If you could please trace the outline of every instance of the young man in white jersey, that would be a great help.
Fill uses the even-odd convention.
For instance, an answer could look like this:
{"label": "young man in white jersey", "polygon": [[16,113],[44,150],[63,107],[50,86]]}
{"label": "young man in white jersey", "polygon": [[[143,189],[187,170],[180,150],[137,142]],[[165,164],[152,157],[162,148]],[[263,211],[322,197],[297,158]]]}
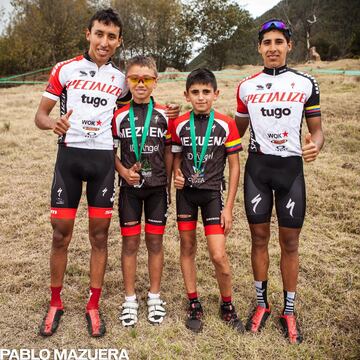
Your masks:
{"label": "young man in white jersey", "polygon": [[[112,213],[114,197],[115,160],[111,127],[111,121],[117,102],[131,100],[131,95],[126,87],[124,74],[111,63],[111,58],[121,43],[123,26],[120,17],[111,9],[99,10],[90,20],[86,35],[89,45],[88,52],[69,60],[56,64],[51,73],[48,85],[39,105],[35,118],[36,125],[42,130],[51,130],[59,136],[59,146],[51,193],[51,222],[53,229],[53,238],[50,258],[51,280],[51,298],[49,308],[40,327],[40,335],[51,336],[56,331],[63,312],[63,304],[60,295],[67,263],[67,251],[72,235],[77,208],[80,200],[83,180],[86,184],[86,193],[88,202],[89,224],[89,237],[91,245],[90,270],[90,296],[86,309],[86,318],[90,337],[102,337],[105,333],[105,324],[99,312],[99,303],[107,259],[107,245],[108,231]],[[61,115],[57,120],[49,116],[59,98]]]}
{"label": "young man in white jersey", "polygon": [[[237,95],[237,109],[236,120],[241,138],[250,124],[250,134],[249,155],[246,165],[244,179],[244,196],[246,212],[252,237],[252,246],[251,257],[257,297],[257,304],[246,325],[248,331],[255,333],[261,330],[270,314],[271,309],[267,299],[267,287],[269,260],[268,247],[270,235],[270,221],[273,204],[273,192],[275,195],[275,203],[279,226],[279,239],[281,250],[281,267],[284,295],[284,307],[280,320],[282,330],[291,343],[299,343],[303,340],[294,312],[294,305],[299,266],[299,258],[298,253],[299,237],[305,214],[305,187],[302,164],[302,158],[307,162],[315,160],[323,145],[324,139],[321,124],[319,89],[315,79],[308,75],[286,67],[286,58],[292,48],[291,31],[282,20],[271,19],[263,24],[259,32],[258,52],[263,56],[264,70],[245,79],[239,85]],[[309,133],[305,137],[305,144],[301,146],[301,126],[304,112]]]}

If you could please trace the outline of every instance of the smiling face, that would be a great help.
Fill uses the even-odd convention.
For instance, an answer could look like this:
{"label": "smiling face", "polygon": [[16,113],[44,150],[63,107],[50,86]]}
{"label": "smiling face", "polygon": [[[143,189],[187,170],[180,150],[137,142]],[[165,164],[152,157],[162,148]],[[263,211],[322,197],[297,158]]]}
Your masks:
{"label": "smiling face", "polygon": [[146,66],[132,65],[127,71],[127,77],[126,75],[128,85],[133,98],[136,103],[147,103],[150,101],[150,97],[154,89],[156,88],[157,80],[156,74],[154,70]]}
{"label": "smiling face", "polygon": [[258,51],[261,55],[263,59],[265,67],[270,68],[277,68],[285,65],[288,52],[292,49],[292,43],[287,41],[284,35],[281,31],[276,30],[272,30],[265,33],[261,42],[258,46]]}
{"label": "smiling face", "polygon": [[213,103],[217,98],[219,94],[219,90],[215,91],[212,85],[208,84],[194,83],[189,87],[188,91],[185,91],[184,94],[187,101],[191,103],[195,114],[209,114],[212,107]]}
{"label": "smiling face", "polygon": [[117,48],[120,46],[122,39],[120,36],[120,28],[117,26],[111,23],[107,25],[97,20],[95,20],[91,29],[86,31],[86,37],[89,42],[89,55],[91,58],[99,67],[107,63],[114,54]]}

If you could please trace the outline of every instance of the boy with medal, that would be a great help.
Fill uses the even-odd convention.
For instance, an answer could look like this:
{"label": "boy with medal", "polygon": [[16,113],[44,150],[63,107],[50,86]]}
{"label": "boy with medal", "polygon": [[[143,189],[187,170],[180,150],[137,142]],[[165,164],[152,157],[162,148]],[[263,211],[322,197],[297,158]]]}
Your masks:
{"label": "boy with medal", "polygon": [[[186,327],[195,332],[201,331],[203,310],[197,294],[195,257],[196,253],[196,226],[199,206],[201,210],[210,257],[213,262],[222,300],[220,308],[221,318],[239,332],[243,332],[244,328],[236,313],[232,300],[231,272],[225,248],[226,236],[232,227],[232,211],[239,180],[240,170],[238,152],[242,149],[241,142],[234,119],[219,113],[212,109],[213,102],[217,99],[219,92],[214,74],[206,69],[196,69],[190,73],[187,79],[185,95],[187,101],[191,103],[193,110],[184,114],[175,120],[172,127],[172,151],[174,155],[174,185],[177,190],[176,197],[177,219],[181,242],[180,261],[185,285],[189,301],[188,316],[186,322]],[[223,204],[224,172],[227,158],[229,163],[229,187],[226,205]]]}
{"label": "boy with medal", "polygon": [[138,304],[135,289],[136,265],[138,251],[140,242],[142,207],[144,206],[145,218],[145,240],[148,252],[148,266],[150,285],[148,296],[148,321],[153,324],[161,324],[166,314],[164,307],[165,303],[160,297],[160,285],[164,259],[162,241],[166,222],[168,203],[168,187],[170,183],[173,156],[171,152],[171,136],[169,130],[169,120],[165,112],[166,108],[154,102],[151,95],[156,86],[157,80],[157,71],[155,62],[151,57],[137,56],[128,61],[126,75],[127,84],[132,94],[133,100],[127,105],[115,112],[113,120],[113,135],[116,142],[120,142],[121,160],[116,156],[115,166],[120,176],[119,213],[122,241],[121,261],[125,293],[125,298],[120,316],[123,327],[133,326],[137,323],[138,315]]}

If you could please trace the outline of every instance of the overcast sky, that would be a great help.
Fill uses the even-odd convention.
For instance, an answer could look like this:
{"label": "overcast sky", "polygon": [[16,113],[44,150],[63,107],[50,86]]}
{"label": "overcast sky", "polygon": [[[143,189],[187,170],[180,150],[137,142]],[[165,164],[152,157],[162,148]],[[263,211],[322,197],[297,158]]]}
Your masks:
{"label": "overcast sky", "polygon": [[[245,9],[249,11],[251,15],[255,18],[261,15],[265,12],[270,9],[278,3],[281,1],[279,0],[237,0],[238,3]],[[0,7],[4,9],[7,15],[11,10],[10,0],[0,0]],[[4,20],[0,19],[0,33],[3,29],[4,25]]]}

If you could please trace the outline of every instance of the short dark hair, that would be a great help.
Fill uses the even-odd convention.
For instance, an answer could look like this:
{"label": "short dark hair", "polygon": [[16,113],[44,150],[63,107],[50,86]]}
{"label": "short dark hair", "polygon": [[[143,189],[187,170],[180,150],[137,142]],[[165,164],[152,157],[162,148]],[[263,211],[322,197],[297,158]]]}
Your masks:
{"label": "short dark hair", "polygon": [[95,21],[98,21],[105,24],[105,25],[109,25],[112,24],[120,28],[119,35],[119,37],[121,37],[123,28],[123,23],[121,19],[119,14],[111,8],[106,8],[108,9],[102,9],[98,11],[93,15],[89,21],[88,30],[91,31]]}
{"label": "short dark hair", "polygon": [[213,72],[205,68],[200,68],[193,70],[188,76],[186,82],[186,91],[188,91],[191,86],[195,84],[210,84],[213,88],[215,92],[217,89],[217,82],[215,76]]}
{"label": "short dark hair", "polygon": [[132,66],[137,65],[141,67],[147,67],[154,71],[156,77],[158,76],[156,63],[153,57],[140,55],[137,55],[128,60],[126,64],[126,73],[127,75],[128,71]]}

